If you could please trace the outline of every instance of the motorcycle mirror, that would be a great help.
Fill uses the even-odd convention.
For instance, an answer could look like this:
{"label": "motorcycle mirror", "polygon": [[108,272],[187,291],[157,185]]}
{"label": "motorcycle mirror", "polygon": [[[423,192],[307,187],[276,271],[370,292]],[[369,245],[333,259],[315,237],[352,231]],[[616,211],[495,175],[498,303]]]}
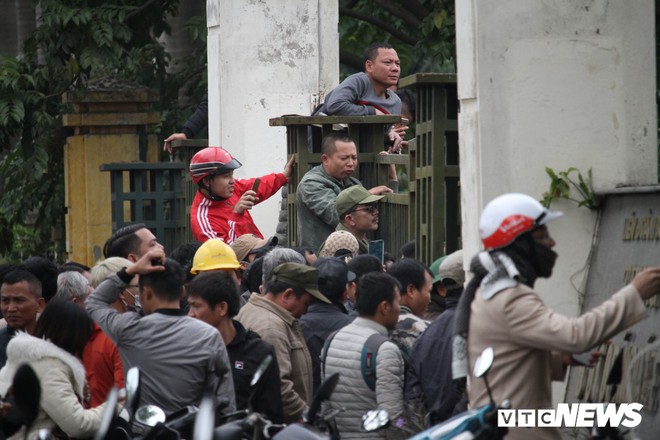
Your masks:
{"label": "motorcycle mirror", "polygon": [[269,353],[261,362],[257,368],[251,380],[250,385],[252,387],[256,386],[260,379],[270,366],[272,362],[273,357]]}
{"label": "motorcycle mirror", "polygon": [[488,347],[483,350],[479,357],[477,359],[475,363],[473,371],[473,375],[478,378],[482,377],[488,372],[492,365],[494,358],[494,352],[492,347]]}
{"label": "motorcycle mirror", "polygon": [[101,417],[101,420],[99,428],[94,436],[94,440],[101,440],[105,438],[109,431],[113,419],[115,415],[118,398],[118,389],[113,386],[110,391],[106,400],[106,406]]}
{"label": "motorcycle mirror", "polygon": [[146,426],[153,427],[159,423],[165,423],[166,417],[164,411],[160,408],[154,405],[146,405],[141,407],[136,411],[135,416],[136,421]]}
{"label": "motorcycle mirror", "polygon": [[193,440],[212,440],[214,431],[214,409],[213,400],[206,396],[202,401],[200,408],[196,416],[193,434]]}
{"label": "motorcycle mirror", "polygon": [[22,364],[17,370],[12,381],[12,387],[14,399],[14,404],[21,415],[26,428],[26,436],[32,426],[38,415],[39,411],[41,392],[41,388],[39,379],[30,365],[26,364]]}
{"label": "motorcycle mirror", "polygon": [[312,426],[315,422],[322,403],[330,398],[339,380],[339,373],[334,373],[323,382],[317,391],[313,399],[306,416],[304,420]]}
{"label": "motorcycle mirror", "polygon": [[130,417],[132,421],[132,419],[137,408],[139,404],[140,378],[140,372],[138,367],[132,367],[127,371],[126,378],[125,389],[126,387],[126,406],[129,412]]}
{"label": "motorcycle mirror", "polygon": [[362,416],[362,430],[366,432],[373,432],[385,427],[390,423],[389,415],[387,411],[383,409],[378,410],[372,410],[368,412]]}

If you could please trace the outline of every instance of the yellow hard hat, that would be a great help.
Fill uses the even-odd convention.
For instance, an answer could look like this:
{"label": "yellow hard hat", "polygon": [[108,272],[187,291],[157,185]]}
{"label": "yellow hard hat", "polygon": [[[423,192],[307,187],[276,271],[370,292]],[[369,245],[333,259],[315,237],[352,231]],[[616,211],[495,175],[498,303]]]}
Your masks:
{"label": "yellow hard hat", "polygon": [[193,259],[193,264],[191,270],[192,275],[200,272],[213,270],[232,269],[236,269],[241,268],[235,253],[230,246],[220,239],[214,238],[206,241],[196,252]]}

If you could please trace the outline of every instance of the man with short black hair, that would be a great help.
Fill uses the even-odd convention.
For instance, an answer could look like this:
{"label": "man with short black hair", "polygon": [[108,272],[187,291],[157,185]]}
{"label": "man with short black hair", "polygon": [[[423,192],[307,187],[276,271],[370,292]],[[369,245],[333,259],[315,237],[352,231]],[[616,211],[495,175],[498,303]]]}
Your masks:
{"label": "man with short black hair", "polygon": [[[262,340],[258,334],[245,328],[242,324],[234,319],[240,309],[239,291],[233,279],[227,272],[214,271],[200,274],[193,279],[187,288],[189,309],[188,316],[199,319],[218,329],[226,346],[231,365],[235,391],[237,409],[248,409],[252,397],[252,409],[264,415],[273,423],[282,423],[282,411],[280,374],[275,352],[272,345]],[[271,354],[273,362],[262,378],[257,387],[253,391],[250,383],[255,372],[263,360]]]}
{"label": "man with short black hair", "polygon": [[7,323],[6,327],[0,330],[0,367],[4,366],[7,360],[6,351],[10,339],[19,331],[24,331],[32,335],[35,329],[38,315],[45,304],[41,289],[41,284],[36,276],[25,270],[18,269],[7,273],[4,277],[0,286],[0,307],[3,316]]}
{"label": "man with short black hair", "polygon": [[[298,320],[307,310],[313,298],[326,303],[331,303],[318,289],[318,270],[301,263],[284,263],[275,267],[270,277],[262,287],[263,295],[252,295],[246,305],[241,308],[237,318],[245,327],[254,331],[261,335],[263,339],[273,345],[280,369],[282,402],[284,422],[291,423],[299,420],[312,399],[312,361]],[[266,268],[264,263],[264,275],[266,275]],[[295,251],[290,250],[301,258]]]}
{"label": "man with short black hair", "polygon": [[[228,374],[229,362],[224,344],[218,331],[205,323],[187,316],[180,309],[180,300],[184,278],[183,270],[175,260],[165,259],[163,249],[152,249],[133,264],[111,275],[96,288],[86,301],[86,309],[101,328],[115,343],[120,353],[123,365],[127,369],[137,366],[147,373],[141,377],[141,403],[158,405],[169,415],[189,405],[199,405],[204,395],[212,395],[217,399],[219,412],[227,413],[235,410],[235,398],[232,376]],[[139,275],[139,295],[144,317],[134,312],[118,313],[111,305],[136,275]]]}
{"label": "man with short black hair", "polygon": [[[361,280],[358,287],[357,306],[360,316],[336,333],[325,350],[324,367],[324,378],[339,372],[339,381],[330,400],[330,406],[334,409],[344,409],[336,415],[337,426],[342,439],[382,438],[386,437],[386,431],[366,433],[361,429],[362,416],[369,410],[386,409],[391,421],[397,420],[403,413],[404,364],[399,348],[387,339],[388,331],[395,328],[399,317],[400,283],[393,277],[384,273],[367,273]],[[372,353],[371,359],[375,358],[375,382],[372,389],[363,376],[366,366],[363,362],[363,355],[370,339],[380,337],[378,348]]]}
{"label": "man with short black hair", "polygon": [[115,231],[112,235],[105,243],[103,249],[104,258],[115,257],[121,257],[129,260],[134,263],[151,249],[158,249],[163,250],[164,248],[157,240],[154,234],[142,223],[138,223],[125,226]]}
{"label": "man with short black hair", "polygon": [[405,355],[410,356],[415,339],[428,327],[429,322],[422,318],[429,304],[432,285],[432,278],[430,270],[422,263],[413,259],[403,259],[391,266],[388,273],[396,278],[402,285],[401,296],[401,311],[398,323],[392,335],[392,339],[399,345]]}
{"label": "man with short black hair", "polygon": [[436,424],[466,410],[467,405],[466,384],[466,378],[452,379],[452,354],[453,330],[456,311],[465,280],[465,272],[463,266],[463,250],[458,250],[446,257],[439,267],[439,277],[444,287],[443,291],[445,302],[445,309],[414,342],[411,359],[411,363],[423,391],[431,423]]}

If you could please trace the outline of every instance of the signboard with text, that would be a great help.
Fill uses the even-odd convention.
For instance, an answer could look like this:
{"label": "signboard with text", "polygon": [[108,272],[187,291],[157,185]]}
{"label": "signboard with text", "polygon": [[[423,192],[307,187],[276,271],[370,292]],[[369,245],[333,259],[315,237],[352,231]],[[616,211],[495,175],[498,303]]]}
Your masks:
{"label": "signboard with text", "polygon": [[[591,369],[577,368],[571,370],[567,401],[629,403],[638,402],[644,405],[641,423],[636,431],[640,438],[654,438],[660,430],[660,344],[656,344],[660,335],[660,297],[657,296],[647,303],[648,318],[613,337],[610,344],[599,347],[604,356],[597,366]],[[660,186],[626,193],[618,192],[606,196],[604,202],[590,265],[588,281],[584,301],[583,312],[601,304],[624,286],[632,281],[637,273],[650,266],[660,266]],[[613,378],[610,373],[617,362],[621,362],[622,383],[617,386],[611,383]],[[642,350],[654,344],[653,349],[641,354]]]}

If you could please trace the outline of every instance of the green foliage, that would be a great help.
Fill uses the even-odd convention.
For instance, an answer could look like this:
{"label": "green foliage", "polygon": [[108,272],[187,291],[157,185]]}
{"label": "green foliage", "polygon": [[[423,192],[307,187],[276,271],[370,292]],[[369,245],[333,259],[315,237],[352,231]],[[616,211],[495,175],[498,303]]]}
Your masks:
{"label": "green foliage", "polygon": [[[543,196],[542,205],[549,208],[553,201],[560,198],[564,198],[577,203],[579,207],[585,206],[590,209],[597,210],[599,207],[599,201],[592,187],[592,170],[589,169],[586,180],[578,169],[571,167],[567,171],[557,172],[546,166],[545,170],[551,180],[549,190]],[[579,197],[576,198],[571,195],[572,188],[577,192]],[[571,174],[577,174],[577,181],[571,178]]]}
{"label": "green foliage", "polygon": [[386,41],[395,47],[401,60],[402,70],[402,77],[417,72],[455,72],[455,23],[454,0],[340,0],[340,21],[339,25],[341,69],[343,77],[363,69],[362,58],[363,51],[371,42]]}
{"label": "green foliage", "polygon": [[168,14],[176,14],[179,0],[117,0],[113,1],[89,0],[41,0],[34,3],[40,12],[38,25],[26,42],[21,57],[0,56],[0,216],[0,255],[62,253],[62,244],[54,246],[51,239],[53,227],[62,223],[64,212],[63,147],[67,133],[61,125],[62,116],[67,110],[61,99],[64,92],[84,93],[90,80],[102,78],[122,78],[163,90],[171,87],[175,92],[164,92],[170,97],[178,91],[180,78],[169,79],[166,70],[169,58],[155,37],[170,30],[165,19]]}

